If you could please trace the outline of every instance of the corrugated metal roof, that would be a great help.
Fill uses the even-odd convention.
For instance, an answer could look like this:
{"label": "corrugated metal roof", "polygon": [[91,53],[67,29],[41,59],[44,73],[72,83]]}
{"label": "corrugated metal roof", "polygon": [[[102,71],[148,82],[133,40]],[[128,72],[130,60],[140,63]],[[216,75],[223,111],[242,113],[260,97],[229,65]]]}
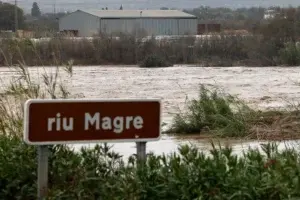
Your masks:
{"label": "corrugated metal roof", "polygon": [[97,16],[101,18],[196,18],[195,16],[178,10],[83,10],[81,9],[77,11],[80,11],[85,12],[95,16]]}

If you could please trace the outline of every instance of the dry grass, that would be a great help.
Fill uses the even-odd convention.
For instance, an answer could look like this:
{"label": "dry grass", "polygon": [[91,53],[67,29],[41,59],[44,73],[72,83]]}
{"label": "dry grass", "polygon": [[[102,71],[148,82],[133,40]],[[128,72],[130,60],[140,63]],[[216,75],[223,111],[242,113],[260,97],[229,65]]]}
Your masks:
{"label": "dry grass", "polygon": [[300,139],[300,111],[296,110],[298,111],[284,112],[272,112],[262,113],[261,115],[255,124],[251,126],[249,135],[246,137],[248,138],[260,140],[274,140],[278,141],[285,140],[291,140]]}
{"label": "dry grass", "polygon": [[64,83],[64,79],[68,78],[66,74],[62,74],[61,70],[63,69],[67,74],[70,78],[72,75],[72,67],[71,63],[70,63],[64,67],[56,66],[54,71],[50,71],[45,68],[40,68],[38,73],[35,77],[30,72],[28,66],[24,65],[23,62],[19,62],[19,64],[14,66],[8,66],[13,72],[14,70],[15,75],[8,85],[2,85],[3,92],[0,96],[0,134],[5,135],[12,135],[22,137],[23,131],[24,104],[26,100],[31,99],[41,99],[48,98],[52,99],[61,98],[68,98],[69,93]]}

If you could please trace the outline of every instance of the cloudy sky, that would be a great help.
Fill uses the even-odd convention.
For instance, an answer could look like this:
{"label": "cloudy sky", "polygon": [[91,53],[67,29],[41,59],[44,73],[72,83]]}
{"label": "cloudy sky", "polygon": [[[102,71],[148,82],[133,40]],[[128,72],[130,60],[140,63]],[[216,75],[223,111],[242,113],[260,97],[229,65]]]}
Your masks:
{"label": "cloudy sky", "polygon": [[[36,0],[40,7],[43,12],[53,12],[55,4],[56,11],[71,11],[82,8],[88,9],[89,8],[98,8],[107,7],[110,9],[118,9],[122,3],[124,9],[158,9],[161,7],[180,8],[178,9],[189,8],[193,8],[201,6],[221,7],[222,6],[234,8],[243,7],[260,6],[265,7],[274,6],[285,6],[285,7],[290,5],[295,6],[300,6],[300,0]],[[30,9],[34,0],[18,0],[18,5],[28,12]],[[11,3],[15,0],[3,0]]]}

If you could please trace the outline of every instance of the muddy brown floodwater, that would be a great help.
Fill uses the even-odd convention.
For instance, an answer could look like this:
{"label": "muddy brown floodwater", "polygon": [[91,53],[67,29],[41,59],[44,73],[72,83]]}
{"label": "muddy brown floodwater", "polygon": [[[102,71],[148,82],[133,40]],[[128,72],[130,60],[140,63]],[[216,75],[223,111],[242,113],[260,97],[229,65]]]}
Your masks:
{"label": "muddy brown floodwater", "polygon": [[[68,87],[70,92],[80,98],[160,98],[162,101],[162,121],[168,125],[172,120],[173,115],[184,108],[186,99],[196,98],[198,94],[199,85],[203,84],[209,87],[216,87],[223,91],[237,96],[254,108],[265,109],[282,108],[299,102],[300,92],[300,67],[241,67],[195,67],[182,65],[168,68],[147,69],[130,66],[78,66],[73,68],[73,78],[67,78],[62,71],[62,80]],[[154,142],[149,142],[147,146],[147,152],[153,152],[157,154],[169,153],[177,150],[178,145],[183,144],[192,144],[204,151],[211,149],[209,141],[204,139],[202,140],[193,139],[193,137],[182,137],[178,138],[164,135],[160,141]],[[243,150],[252,147],[258,147],[262,141],[221,140],[221,145],[228,144],[233,148],[234,152],[239,153]],[[114,143],[112,148],[126,157],[135,152],[135,143]],[[3,85],[7,84],[12,78],[17,76],[13,70],[8,68],[0,68],[0,75]],[[54,68],[49,67],[45,68],[39,68],[33,67],[28,70],[37,81],[39,76],[44,70],[54,72]],[[280,143],[280,147],[284,148],[286,144],[291,145],[298,144],[298,141],[288,141],[290,142]],[[77,148],[84,145],[74,145]]]}

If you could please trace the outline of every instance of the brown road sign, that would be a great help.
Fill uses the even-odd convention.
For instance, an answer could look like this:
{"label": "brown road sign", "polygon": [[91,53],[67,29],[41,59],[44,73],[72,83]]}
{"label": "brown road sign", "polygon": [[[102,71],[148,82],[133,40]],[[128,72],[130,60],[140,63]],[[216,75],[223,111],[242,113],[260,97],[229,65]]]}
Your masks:
{"label": "brown road sign", "polygon": [[120,100],[105,100],[83,99],[63,99],[59,100],[55,99],[32,99],[25,102],[24,123],[24,139],[26,143],[34,145],[61,144],[83,143],[106,142],[125,142],[154,141],[160,139],[161,131],[161,109],[160,100],[156,99],[146,99],[140,100],[136,99]]}

